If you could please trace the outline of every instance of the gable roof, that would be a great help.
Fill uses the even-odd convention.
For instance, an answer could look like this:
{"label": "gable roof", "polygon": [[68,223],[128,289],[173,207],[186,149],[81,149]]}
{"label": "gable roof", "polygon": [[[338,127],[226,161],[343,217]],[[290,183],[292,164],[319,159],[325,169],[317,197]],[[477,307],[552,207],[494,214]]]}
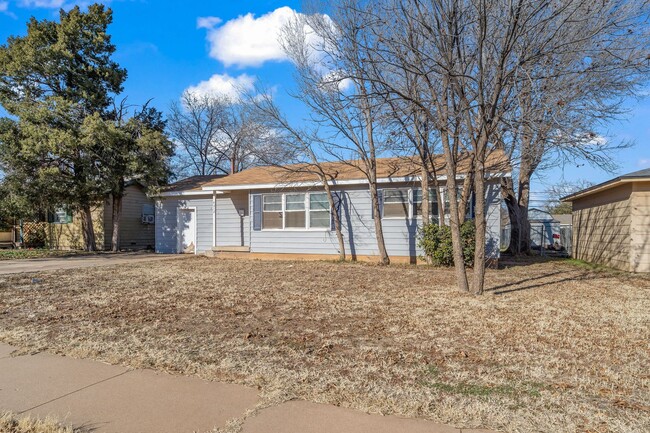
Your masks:
{"label": "gable roof", "polygon": [[[203,185],[203,190],[225,190],[231,187],[241,187],[238,189],[245,189],[251,186],[269,186],[308,183],[315,183],[319,181],[314,165],[305,163],[282,166],[263,166],[250,168],[234,174],[208,182]],[[395,157],[391,158],[377,158],[377,179],[389,179],[393,181],[411,180],[420,175],[419,157]],[[321,163],[322,170],[330,177],[332,184],[349,183],[360,183],[365,182],[366,178],[361,168],[363,164],[360,160],[328,162]],[[493,174],[503,174],[510,171],[505,154],[501,151],[494,151],[488,158],[486,164],[486,172]],[[436,155],[434,161],[437,173],[444,174],[445,165],[443,155]],[[469,158],[462,158],[458,164],[458,174],[466,173],[469,168]]]}
{"label": "gable roof", "polygon": [[554,221],[553,216],[548,212],[541,209],[535,208],[530,208],[528,211],[528,218],[530,222],[550,222]]}
{"label": "gable roof", "polygon": [[621,175],[615,178],[590,187],[577,192],[562,198],[561,201],[566,201],[570,202],[575,200],[622,184],[637,181],[646,181],[650,180],[650,168],[641,170]]}
{"label": "gable roof", "polygon": [[553,219],[557,220],[556,221],[560,222],[561,225],[572,225],[572,214],[553,214]]}
{"label": "gable roof", "polygon": [[192,176],[167,185],[162,188],[161,191],[166,192],[193,191],[202,191],[202,186],[210,182],[226,176],[227,175],[195,175],[197,176]]}

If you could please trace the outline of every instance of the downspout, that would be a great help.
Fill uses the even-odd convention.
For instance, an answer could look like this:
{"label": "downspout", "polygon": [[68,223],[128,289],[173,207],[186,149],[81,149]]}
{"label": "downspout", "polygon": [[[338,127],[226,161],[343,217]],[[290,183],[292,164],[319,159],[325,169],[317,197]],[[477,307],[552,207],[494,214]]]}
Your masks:
{"label": "downspout", "polygon": [[216,230],[217,224],[217,195],[216,191],[213,191],[213,247],[217,247],[217,228]]}

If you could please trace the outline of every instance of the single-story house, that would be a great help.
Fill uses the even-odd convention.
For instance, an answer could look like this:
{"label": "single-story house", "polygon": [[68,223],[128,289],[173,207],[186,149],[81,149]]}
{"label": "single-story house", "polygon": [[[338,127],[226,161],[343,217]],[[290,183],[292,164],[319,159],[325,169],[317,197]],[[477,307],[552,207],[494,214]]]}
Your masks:
{"label": "single-story house", "polygon": [[562,198],[572,204],[573,237],[572,244],[572,254],[574,258],[631,272],[650,272],[650,168],[623,175]]}
{"label": "single-story house", "polygon": [[[184,185],[173,184],[156,199],[156,251],[160,253],[228,254],[264,258],[337,259],[338,243],[333,225],[332,211],[339,212],[347,256],[358,259],[378,258],[378,251],[368,182],[359,168],[358,161],[326,162],[322,168],[334,178],[329,182],[335,196],[336,208],[331,210],[321,183],[313,173],[305,172],[304,166],[268,167],[254,167],[228,176],[212,179],[192,179]],[[380,211],[387,250],[394,262],[414,262],[421,252],[417,245],[417,230],[421,224],[420,211],[421,197],[419,167],[412,158],[383,158],[377,160],[377,174],[380,191]],[[487,258],[492,261],[498,260],[500,228],[500,179],[510,174],[501,154],[494,154],[488,162],[487,213]],[[431,190],[431,214],[438,218],[438,208]]]}
{"label": "single-story house", "polygon": [[[154,200],[147,196],[145,187],[137,182],[129,182],[126,186],[122,204],[122,212],[120,222],[120,249],[136,250],[153,249],[155,242],[155,215]],[[82,249],[84,245],[82,232],[80,215],[73,213],[62,208],[47,215],[47,224],[43,225],[46,246],[55,249]],[[111,246],[113,228],[112,223],[112,196],[107,196],[105,200],[92,211],[94,229],[98,248],[108,250]]]}

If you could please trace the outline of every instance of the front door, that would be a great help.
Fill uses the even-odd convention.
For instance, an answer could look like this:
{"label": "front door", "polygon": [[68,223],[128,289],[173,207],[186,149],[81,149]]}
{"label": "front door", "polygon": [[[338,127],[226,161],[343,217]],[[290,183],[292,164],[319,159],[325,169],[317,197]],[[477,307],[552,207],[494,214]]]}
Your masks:
{"label": "front door", "polygon": [[196,213],[194,209],[181,209],[179,221],[181,226],[179,231],[181,235],[180,243],[181,249],[180,253],[190,254],[194,254],[196,250]]}

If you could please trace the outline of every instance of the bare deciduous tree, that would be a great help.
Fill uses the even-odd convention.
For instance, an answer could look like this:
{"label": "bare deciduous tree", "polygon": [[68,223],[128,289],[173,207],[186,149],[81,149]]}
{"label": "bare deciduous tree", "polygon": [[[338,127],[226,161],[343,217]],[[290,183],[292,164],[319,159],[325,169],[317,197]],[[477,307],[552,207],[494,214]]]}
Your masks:
{"label": "bare deciduous tree", "polygon": [[171,103],[168,127],[171,135],[177,146],[176,174],[194,175],[232,174],[256,164],[256,157],[266,145],[261,139],[267,133],[254,120],[246,103],[240,99],[223,95],[211,94],[203,95],[185,91],[180,102]]}
{"label": "bare deciduous tree", "polygon": [[320,160],[316,153],[322,141],[316,129],[301,128],[293,126],[286,118],[273,100],[270,91],[257,91],[255,95],[248,97],[249,105],[253,107],[257,122],[271,131],[269,139],[273,141],[274,152],[266,151],[259,157],[266,163],[287,171],[287,179],[291,180],[291,174],[307,174],[312,175],[319,180],[326,194],[331,211],[339,247],[339,260],[344,261],[346,257],[346,250],[338,208],[341,204],[335,200],[330,184],[337,174],[331,172],[327,163]]}
{"label": "bare deciduous tree", "polygon": [[[379,123],[382,102],[373,91],[370,83],[362,79],[361,71],[367,67],[359,40],[353,38],[341,38],[337,26],[333,25],[332,18],[318,13],[298,16],[283,28],[281,42],[285,51],[296,67],[295,75],[299,90],[295,94],[309,109],[312,114],[312,119],[329,137],[323,140],[322,150],[331,157],[359,169],[368,181],[371,200],[375,233],[381,264],[390,264],[390,259],[385,245],[377,183],[377,158],[385,149],[388,141],[385,128]],[[336,17],[338,26],[347,18],[343,14]]]}
{"label": "bare deciduous tree", "polygon": [[[593,147],[575,145],[592,136],[591,123],[577,117],[580,110],[591,109],[591,119],[608,120],[622,97],[631,94],[647,76],[647,1],[606,0],[596,5],[586,0],[544,1],[520,0],[387,0],[379,3],[360,0],[341,0],[333,8],[345,11],[332,15],[337,27],[337,37],[358,43],[354,50],[369,68],[352,69],[365,81],[416,104],[424,110],[439,134],[447,165],[447,191],[451,213],[450,218],[459,288],[468,290],[466,273],[462,264],[458,231],[461,210],[456,195],[456,164],[464,153],[471,158],[471,180],[477,198],[475,208],[476,238],[472,291],[480,295],[484,288],[486,227],[485,208],[487,161],[493,151],[503,147],[502,138],[507,125],[520,131],[517,136],[529,149],[533,132],[538,133],[541,143],[555,142],[554,150],[593,157]],[[565,107],[569,104],[557,93],[553,99],[548,83],[571,76],[570,85],[558,86],[565,98],[574,98],[577,102],[570,115],[559,118],[554,106]],[[408,73],[421,77],[424,91],[414,96],[400,89],[399,84]],[[586,83],[585,98],[576,95],[576,88]],[[528,110],[543,100],[547,110]],[[552,127],[544,126],[550,115],[553,119]],[[602,86],[599,92],[587,93],[596,89],[599,82]]]}

